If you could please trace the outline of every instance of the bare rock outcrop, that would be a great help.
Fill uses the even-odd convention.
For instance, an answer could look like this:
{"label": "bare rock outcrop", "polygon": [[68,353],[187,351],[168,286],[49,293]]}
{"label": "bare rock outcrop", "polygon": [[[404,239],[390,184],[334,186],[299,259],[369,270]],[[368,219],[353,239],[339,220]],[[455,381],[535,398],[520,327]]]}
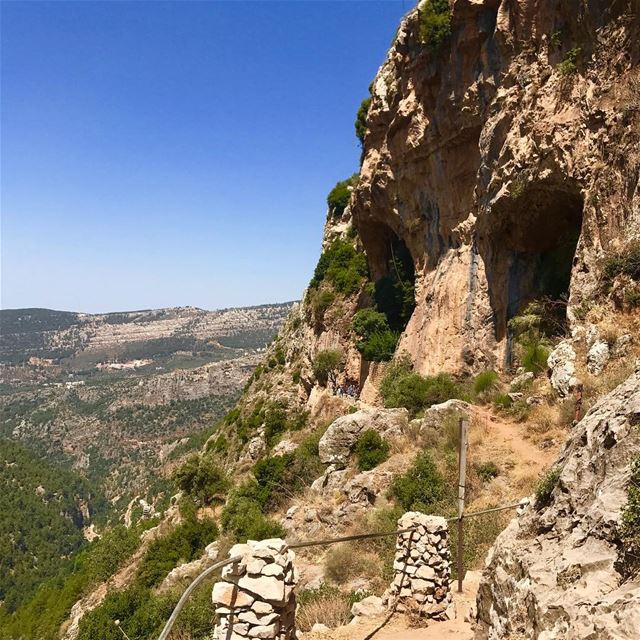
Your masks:
{"label": "bare rock outcrop", "polygon": [[436,52],[421,42],[419,9],[412,10],[402,22],[385,61],[372,84],[361,170],[349,210],[368,259],[373,280],[387,274],[393,245],[402,242],[413,259],[416,276],[416,306],[398,347],[410,353],[420,373],[503,368],[510,358],[508,319],[522,312],[528,302],[543,295],[569,294],[569,319],[575,318],[574,309],[597,292],[603,257],[640,233],[640,189],[638,185],[640,89],[638,81],[638,2],[519,0],[452,0],[452,38]]}
{"label": "bare rock outcrop", "polygon": [[576,376],[576,352],[570,340],[562,340],[550,354],[548,360],[548,364],[550,375],[550,382],[552,386],[561,397],[567,397],[571,391],[578,383]]}
{"label": "bare rock outcrop", "polygon": [[346,466],[349,457],[361,433],[367,430],[374,430],[384,437],[388,437],[401,435],[408,425],[408,413],[406,409],[385,409],[368,407],[337,419],[331,424],[319,442],[319,452],[320,460],[324,463],[334,465],[338,468]]}
{"label": "bare rock outcrop", "polygon": [[498,538],[488,557],[477,600],[478,620],[475,639],[532,638],[540,640],[581,639],[637,639],[640,626],[640,576],[625,576],[620,564],[621,542],[616,532],[622,509],[626,503],[631,461],[640,454],[640,372],[637,372],[595,405],[577,426],[554,468],[559,475],[545,507],[539,503],[524,510]]}

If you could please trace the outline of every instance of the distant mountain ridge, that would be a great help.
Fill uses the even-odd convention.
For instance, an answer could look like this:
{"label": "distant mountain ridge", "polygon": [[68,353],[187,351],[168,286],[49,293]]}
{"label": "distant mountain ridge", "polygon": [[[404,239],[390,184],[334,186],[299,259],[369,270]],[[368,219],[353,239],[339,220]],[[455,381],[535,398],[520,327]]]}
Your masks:
{"label": "distant mountain ridge", "polygon": [[0,311],[0,437],[20,442],[49,461],[70,465],[103,487],[110,498],[119,497],[125,502],[136,493],[154,495],[163,488],[150,488],[164,476],[163,466],[191,447],[198,446],[198,435],[214,428],[220,418],[230,409],[261,357],[266,346],[277,333],[295,303],[289,302],[210,311],[191,307],[183,307],[94,314],[33,308]]}
{"label": "distant mountain ridge", "polygon": [[[65,363],[73,369],[94,365],[101,360],[167,356],[178,351],[210,351],[228,346],[238,347],[233,338],[246,332],[246,348],[259,348],[273,335],[291,309],[293,302],[287,302],[209,311],[193,307],[179,307],[93,314],[36,308],[0,310],[0,364],[25,364],[32,358],[51,360],[56,364]],[[93,354],[75,363],[75,359],[84,351]],[[233,343],[225,346],[225,340]]]}

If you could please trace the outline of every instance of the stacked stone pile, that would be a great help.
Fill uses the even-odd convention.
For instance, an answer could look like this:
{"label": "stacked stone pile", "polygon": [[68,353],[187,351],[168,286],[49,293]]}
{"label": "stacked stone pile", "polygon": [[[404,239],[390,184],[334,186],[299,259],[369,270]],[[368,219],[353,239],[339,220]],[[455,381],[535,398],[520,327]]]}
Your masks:
{"label": "stacked stone pile", "polygon": [[220,640],[239,640],[254,639],[295,640],[295,611],[296,607],[294,589],[297,577],[293,564],[295,554],[289,550],[285,542],[279,539],[271,539],[258,542],[250,541],[246,544],[236,545],[229,552],[230,557],[243,556],[240,562],[224,567],[222,574],[224,580],[214,585],[212,597],[218,619],[213,638]]}
{"label": "stacked stone pile", "polygon": [[399,530],[416,527],[413,531],[402,533],[398,535],[394,565],[394,580],[387,594],[388,607],[396,606],[397,610],[417,612],[421,615],[438,620],[451,619],[455,617],[450,589],[450,556],[447,521],[442,517],[429,516],[416,512],[407,512],[398,521]]}

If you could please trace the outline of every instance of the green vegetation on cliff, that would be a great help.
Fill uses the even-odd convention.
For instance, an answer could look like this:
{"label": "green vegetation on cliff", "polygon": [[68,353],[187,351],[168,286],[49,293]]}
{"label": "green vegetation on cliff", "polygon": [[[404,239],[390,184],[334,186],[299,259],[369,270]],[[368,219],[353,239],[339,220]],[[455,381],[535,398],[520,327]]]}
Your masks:
{"label": "green vegetation on cliff", "polygon": [[419,35],[420,41],[431,49],[436,50],[448,39],[451,34],[451,12],[449,0],[426,0],[420,4],[419,10],[420,12]]}
{"label": "green vegetation on cliff", "polygon": [[451,399],[465,399],[467,395],[462,387],[450,376],[446,374],[425,377],[413,371],[413,367],[409,358],[404,355],[397,358],[387,371],[381,383],[380,390],[385,406],[390,408],[401,407],[407,408],[411,416],[415,416],[425,409],[434,404],[438,404]]}
{"label": "green vegetation on cliff", "polygon": [[351,243],[343,240],[335,240],[322,254],[315,269],[313,278],[310,284],[311,288],[316,288],[324,280],[330,283],[338,293],[349,295],[355,293],[364,281],[368,273],[368,268],[365,255],[357,250]]}
{"label": "green vegetation on cliff", "polygon": [[349,202],[351,194],[351,187],[357,182],[358,174],[353,174],[350,178],[338,182],[330,192],[327,198],[327,203],[329,210],[329,215],[335,218],[339,218],[343,213]]}

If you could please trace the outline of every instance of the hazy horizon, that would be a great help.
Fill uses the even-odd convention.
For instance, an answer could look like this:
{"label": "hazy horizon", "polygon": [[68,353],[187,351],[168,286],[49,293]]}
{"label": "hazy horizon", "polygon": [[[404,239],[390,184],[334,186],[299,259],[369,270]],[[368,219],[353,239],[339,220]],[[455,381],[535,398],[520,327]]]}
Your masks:
{"label": "hazy horizon", "polygon": [[250,306],[300,298],[318,258],[328,190],[358,169],[360,151],[353,127],[356,112],[410,1],[390,0],[383,2],[117,2],[2,2],[2,308],[42,308],[98,313],[147,308],[193,306],[209,309]]}

